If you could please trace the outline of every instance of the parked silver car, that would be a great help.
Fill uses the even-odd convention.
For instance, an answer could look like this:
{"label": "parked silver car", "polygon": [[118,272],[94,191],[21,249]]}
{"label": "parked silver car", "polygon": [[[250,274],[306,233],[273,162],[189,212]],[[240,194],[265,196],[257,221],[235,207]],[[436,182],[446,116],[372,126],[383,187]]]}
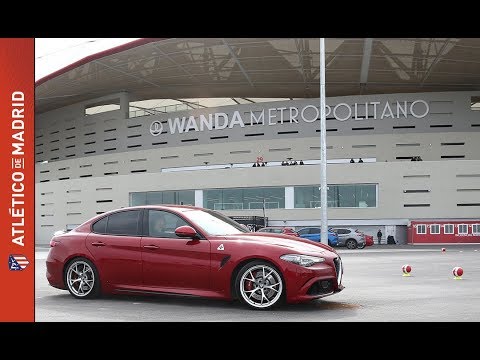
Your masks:
{"label": "parked silver car", "polygon": [[366,243],[365,240],[365,234],[356,229],[350,228],[334,228],[338,235],[338,246],[344,246],[349,249],[364,248]]}

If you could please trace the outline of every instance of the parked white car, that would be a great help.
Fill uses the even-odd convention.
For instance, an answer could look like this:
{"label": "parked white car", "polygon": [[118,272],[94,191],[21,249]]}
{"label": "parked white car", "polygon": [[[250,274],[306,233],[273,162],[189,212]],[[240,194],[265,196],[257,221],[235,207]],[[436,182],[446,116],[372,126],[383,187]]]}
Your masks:
{"label": "parked white car", "polygon": [[354,249],[358,248],[361,249],[365,247],[366,243],[365,234],[357,229],[349,228],[334,228],[338,235],[338,241],[337,246],[344,246],[350,249]]}

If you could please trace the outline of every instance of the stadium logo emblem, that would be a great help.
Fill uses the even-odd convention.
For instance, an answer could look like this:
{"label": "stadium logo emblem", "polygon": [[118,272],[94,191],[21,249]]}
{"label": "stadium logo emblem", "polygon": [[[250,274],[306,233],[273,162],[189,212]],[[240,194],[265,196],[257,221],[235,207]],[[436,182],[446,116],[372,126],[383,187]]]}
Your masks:
{"label": "stadium logo emblem", "polygon": [[163,130],[163,126],[161,122],[157,120],[158,121],[153,121],[150,126],[150,132],[152,136],[157,136],[161,134]]}
{"label": "stadium logo emblem", "polygon": [[23,270],[28,266],[29,262],[27,258],[23,255],[11,255],[10,254],[8,263],[9,267],[9,270],[14,271],[19,271]]}

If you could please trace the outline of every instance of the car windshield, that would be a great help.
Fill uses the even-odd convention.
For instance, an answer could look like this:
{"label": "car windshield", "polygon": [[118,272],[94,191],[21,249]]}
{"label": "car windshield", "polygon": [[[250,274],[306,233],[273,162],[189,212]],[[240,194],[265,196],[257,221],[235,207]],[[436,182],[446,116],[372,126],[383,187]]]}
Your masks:
{"label": "car windshield", "polygon": [[208,210],[198,210],[190,210],[183,212],[186,217],[194,223],[199,226],[210,235],[229,235],[250,232],[240,224],[229,218],[221,214],[214,211]]}

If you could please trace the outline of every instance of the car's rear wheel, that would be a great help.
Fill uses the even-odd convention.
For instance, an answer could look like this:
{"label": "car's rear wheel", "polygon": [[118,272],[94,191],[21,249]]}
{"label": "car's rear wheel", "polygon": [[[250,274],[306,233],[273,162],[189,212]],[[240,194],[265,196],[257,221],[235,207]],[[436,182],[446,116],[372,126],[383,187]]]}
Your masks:
{"label": "car's rear wheel", "polygon": [[348,239],[346,242],[346,247],[349,249],[356,249],[357,247],[357,241],[353,239]]}
{"label": "car's rear wheel", "polygon": [[267,262],[259,260],[255,260],[244,265],[239,271],[235,281],[235,287],[237,291],[238,298],[246,305],[254,309],[268,309],[280,303],[285,289],[284,282],[279,270],[271,264]]}
{"label": "car's rear wheel", "polygon": [[75,258],[67,266],[65,270],[65,283],[72,296],[81,299],[90,299],[98,296],[100,292],[100,282],[97,269],[91,261],[85,258]]}

